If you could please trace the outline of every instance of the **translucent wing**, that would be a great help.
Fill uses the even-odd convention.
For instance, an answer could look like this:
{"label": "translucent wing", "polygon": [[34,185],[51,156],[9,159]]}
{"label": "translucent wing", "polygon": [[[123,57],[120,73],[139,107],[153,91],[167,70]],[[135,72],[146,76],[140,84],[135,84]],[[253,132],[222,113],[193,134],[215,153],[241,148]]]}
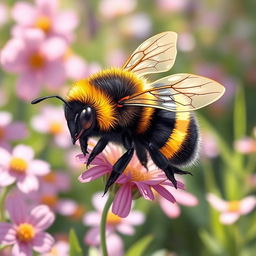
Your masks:
{"label": "translucent wing", "polygon": [[140,93],[135,94],[124,100],[119,103],[125,106],[145,106],[163,109],[170,111],[190,111],[198,109],[203,107],[215,101],[221,97],[224,93],[225,89],[222,85],[215,81],[208,78],[192,74],[181,73],[169,76],[156,81],[149,85],[151,88]]}
{"label": "translucent wing", "polygon": [[167,71],[172,67],[175,61],[176,56],[177,52],[176,48],[177,34],[174,32],[167,31],[156,35],[148,39],[139,46],[133,53],[129,58],[122,68],[126,70],[135,72],[138,75],[144,75],[150,73],[157,73]]}

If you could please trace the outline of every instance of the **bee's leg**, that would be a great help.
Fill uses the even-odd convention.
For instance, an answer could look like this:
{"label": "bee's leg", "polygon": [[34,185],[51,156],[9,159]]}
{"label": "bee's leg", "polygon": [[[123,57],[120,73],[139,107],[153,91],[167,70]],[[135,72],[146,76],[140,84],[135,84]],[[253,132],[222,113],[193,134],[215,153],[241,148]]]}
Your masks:
{"label": "bee's leg", "polygon": [[109,187],[114,183],[123,172],[131,160],[134,153],[134,145],[132,137],[128,133],[124,133],[122,138],[124,146],[128,149],[127,150],[117,161],[113,166],[112,172],[111,173],[106,183],[105,188],[104,194],[108,191]]}
{"label": "bee's leg", "polygon": [[123,172],[129,163],[134,153],[134,146],[131,147],[131,148],[126,151],[127,152],[123,154],[114,165],[111,173],[106,183],[105,188],[104,194],[108,191],[109,187],[114,183]]}
{"label": "bee's leg", "polygon": [[87,168],[88,166],[94,159],[97,155],[103,151],[107,144],[108,144],[109,140],[104,137],[102,137],[102,139],[101,137],[95,146],[90,154],[88,159],[87,162]]}
{"label": "bee's leg", "polygon": [[79,139],[80,147],[82,151],[83,154],[85,155],[90,152],[87,151],[88,143],[88,137],[83,137],[82,135]]}
{"label": "bee's leg", "polygon": [[177,182],[174,175],[174,170],[172,166],[170,166],[169,160],[164,156],[154,144],[150,143],[149,146],[149,152],[152,159],[157,166],[164,171],[167,177],[173,184],[176,189],[177,189]]}
{"label": "bee's leg", "polygon": [[174,173],[182,175],[189,174],[189,175],[193,175],[191,172],[187,171],[180,170],[179,168],[172,166],[172,168],[174,172]]}
{"label": "bee's leg", "polygon": [[143,167],[144,166],[148,171],[147,165],[148,161],[148,157],[147,152],[145,148],[141,143],[137,142],[135,142],[135,144],[136,154],[139,160]]}

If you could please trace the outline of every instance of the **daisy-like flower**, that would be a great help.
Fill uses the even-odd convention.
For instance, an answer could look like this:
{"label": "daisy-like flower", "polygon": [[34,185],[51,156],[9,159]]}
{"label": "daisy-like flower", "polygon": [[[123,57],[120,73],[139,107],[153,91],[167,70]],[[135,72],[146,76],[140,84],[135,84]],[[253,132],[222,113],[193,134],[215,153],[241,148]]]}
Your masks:
{"label": "daisy-like flower", "polygon": [[[152,160],[149,161],[148,166],[148,170],[141,165],[136,155],[134,155],[124,172],[115,183],[119,185],[119,187],[113,202],[112,212],[122,218],[127,217],[131,209],[133,195],[136,191],[143,197],[148,200],[154,200],[155,197],[152,189],[172,203],[176,201],[174,197],[164,186],[174,186],[167,178],[163,171],[159,169],[153,164]],[[84,183],[93,180],[110,173],[116,160],[120,158],[122,154],[122,148],[111,144],[110,144],[105,148],[104,152],[97,156],[92,163],[93,167],[89,169],[80,175],[79,180]],[[79,155],[78,157],[82,162],[86,162],[86,157]],[[178,188],[184,188],[184,185],[180,182],[177,183]]]}
{"label": "daisy-like flower", "polygon": [[168,217],[172,218],[176,218],[180,216],[181,210],[179,205],[190,207],[196,206],[198,203],[198,199],[192,194],[186,191],[180,189],[176,189],[172,187],[166,186],[165,188],[175,197],[176,201],[176,203],[172,204],[166,199],[164,197],[158,196],[157,199],[163,211]]}
{"label": "daisy-like flower", "polygon": [[256,204],[256,197],[254,196],[249,196],[239,201],[240,200],[234,201],[226,201],[222,199],[217,197],[216,195],[209,193],[207,197],[208,202],[217,210],[221,213],[220,216],[220,222],[227,225],[231,224],[238,220],[241,215],[245,215],[249,213],[255,208]]}
{"label": "daisy-like flower", "polygon": [[237,151],[243,154],[249,154],[256,153],[256,139],[250,138],[251,137],[246,137],[236,141],[235,142],[234,146],[236,150]]}
{"label": "daisy-like flower", "polygon": [[26,2],[20,1],[14,5],[12,12],[13,19],[18,23],[14,27],[12,32],[14,36],[22,36],[26,29],[30,28],[34,28],[39,29],[47,36],[58,36],[70,42],[73,38],[73,31],[76,27],[78,23],[78,18],[74,11],[65,11],[59,12],[58,10],[59,0],[36,0],[34,5]]}
{"label": "daisy-like flower", "polygon": [[28,256],[32,255],[33,250],[40,253],[44,253],[48,252],[51,248],[54,242],[54,240],[52,236],[44,231],[50,226],[51,226],[54,220],[54,215],[47,206],[43,205],[39,205],[29,211],[22,198],[16,195],[12,195],[7,198],[7,204],[6,208],[8,212],[11,223],[7,223],[3,222],[0,223],[0,244],[5,245],[13,245],[12,252],[12,256]]}
{"label": "daisy-like flower", "polygon": [[48,253],[41,254],[41,256],[69,256],[69,246],[68,242],[60,240],[56,242]]}
{"label": "daisy-like flower", "polygon": [[69,132],[67,127],[65,118],[63,114],[63,108],[61,107],[52,106],[48,105],[49,106],[46,106],[41,109],[41,113],[32,118],[32,119],[31,123],[33,128],[37,131],[41,133],[51,134],[54,138],[54,142],[59,146],[64,148],[70,146],[71,142]]}
{"label": "daisy-like flower", "polygon": [[[117,254],[116,251],[120,251],[123,247],[123,242],[116,233],[117,232],[127,235],[133,235],[135,232],[134,226],[141,225],[144,221],[144,216],[141,212],[137,211],[131,211],[130,215],[126,218],[122,218],[114,214],[110,211],[107,216],[106,227],[107,241],[107,245],[108,249],[109,255],[123,255],[121,254]],[[102,193],[97,193],[93,196],[92,201],[93,205],[96,211],[89,212],[84,215],[83,221],[86,226],[91,226],[91,228],[86,234],[84,239],[85,243],[91,246],[98,247],[100,244],[100,229],[99,229],[102,212],[107,199],[104,197],[102,197]],[[109,239],[111,240],[113,239],[116,243],[116,249],[115,251],[114,247],[112,252],[109,251],[111,248]]]}
{"label": "daisy-like flower", "polygon": [[6,71],[18,74],[20,75],[17,82],[16,92],[19,97],[24,100],[30,100],[39,95],[42,85],[47,85],[49,89],[55,90],[65,82],[66,78],[65,65],[63,57],[67,48],[67,44],[63,39],[56,37],[46,38],[43,32],[37,29],[29,29],[24,32],[22,37],[10,39],[2,50],[0,60],[3,67]]}
{"label": "daisy-like flower", "polygon": [[9,112],[1,111],[0,114],[0,147],[2,147],[9,150],[11,149],[11,147],[9,143],[10,141],[19,140],[25,138],[27,135],[27,130],[25,124],[21,122],[12,122],[12,116]]}
{"label": "daisy-like flower", "polygon": [[39,186],[39,184],[37,176],[45,175],[50,172],[49,164],[45,161],[34,159],[34,152],[32,148],[28,146],[22,145],[17,145],[11,153],[4,149],[0,147],[0,186],[7,186],[16,182],[17,186],[22,192],[27,193],[37,190]]}

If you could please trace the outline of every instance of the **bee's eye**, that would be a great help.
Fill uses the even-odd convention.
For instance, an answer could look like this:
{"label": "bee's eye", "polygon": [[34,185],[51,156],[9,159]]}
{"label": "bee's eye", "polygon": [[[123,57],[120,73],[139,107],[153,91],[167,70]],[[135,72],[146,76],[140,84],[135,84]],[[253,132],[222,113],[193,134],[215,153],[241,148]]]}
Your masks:
{"label": "bee's eye", "polygon": [[90,107],[86,107],[85,110],[84,108],[80,114],[80,118],[79,116],[81,126],[85,129],[87,129],[91,127],[93,123],[93,112],[91,108]]}

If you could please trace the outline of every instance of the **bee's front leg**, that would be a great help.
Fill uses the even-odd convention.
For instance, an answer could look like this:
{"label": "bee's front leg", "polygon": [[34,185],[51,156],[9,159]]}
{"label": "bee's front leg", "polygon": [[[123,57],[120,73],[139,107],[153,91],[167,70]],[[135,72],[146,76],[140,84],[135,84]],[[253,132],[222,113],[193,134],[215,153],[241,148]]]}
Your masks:
{"label": "bee's front leg", "polygon": [[96,145],[93,149],[89,156],[88,160],[87,161],[87,168],[88,166],[94,159],[98,154],[102,152],[108,143],[110,141],[107,138],[103,137],[101,138],[100,138]]}
{"label": "bee's front leg", "polygon": [[80,147],[82,151],[83,154],[85,155],[90,152],[87,151],[88,143],[88,137],[81,136],[79,139]]}

